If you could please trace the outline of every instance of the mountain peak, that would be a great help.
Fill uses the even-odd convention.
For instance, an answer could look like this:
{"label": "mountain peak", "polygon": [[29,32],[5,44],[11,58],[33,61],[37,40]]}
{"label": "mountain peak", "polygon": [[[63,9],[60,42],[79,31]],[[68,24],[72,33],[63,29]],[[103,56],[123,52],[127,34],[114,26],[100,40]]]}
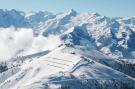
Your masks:
{"label": "mountain peak", "polygon": [[72,8],[69,12],[70,15],[75,16],[77,15],[77,12],[73,9]]}
{"label": "mountain peak", "polygon": [[90,15],[96,17],[101,16],[99,13],[95,12],[94,13],[90,13]]}
{"label": "mountain peak", "polygon": [[[101,16],[97,13],[84,13],[80,14],[71,8],[70,12],[57,14],[51,14],[47,12],[41,11],[28,13],[24,13],[24,16],[20,11],[12,10],[4,10],[0,9],[0,89],[48,89],[90,89],[88,88],[97,89],[124,89],[122,88],[131,89],[135,89],[135,64],[132,64],[135,58],[135,19],[131,20],[130,18],[124,18],[114,19],[107,17]],[[131,64],[128,60],[129,60],[133,61]],[[9,27],[13,25],[15,27]]]}

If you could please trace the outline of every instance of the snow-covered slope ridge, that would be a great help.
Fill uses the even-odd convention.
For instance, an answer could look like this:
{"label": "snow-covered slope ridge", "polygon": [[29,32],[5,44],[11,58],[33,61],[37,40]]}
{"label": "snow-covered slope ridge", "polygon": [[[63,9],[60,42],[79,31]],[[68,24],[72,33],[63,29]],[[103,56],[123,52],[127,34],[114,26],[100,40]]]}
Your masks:
{"label": "snow-covered slope ridge", "polygon": [[[83,31],[85,33],[83,33],[82,32],[83,38],[83,39],[87,44],[88,41],[90,37],[93,41],[92,42],[99,51],[103,52],[103,53],[115,58],[126,59],[130,59],[131,62],[135,57],[135,17],[123,17],[111,18],[104,16],[99,15],[101,14],[95,13],[78,13],[74,10],[72,10],[67,13],[61,13],[55,14],[48,12],[41,12],[43,11],[37,12],[32,12],[26,13],[19,11],[17,11],[13,9],[14,10],[0,10],[0,27],[6,27],[6,28],[11,26],[27,28],[32,28],[34,32],[35,35],[42,34],[45,36],[52,34],[58,35],[59,34],[63,34],[72,30],[75,29],[74,31],[77,31],[79,35],[82,31],[80,31],[76,29],[82,29]],[[77,38],[74,33],[77,33],[75,32],[71,33],[71,34],[73,38]],[[79,43],[75,41],[76,44],[80,44]],[[83,34],[87,34],[86,35],[86,37],[83,37],[85,36]],[[85,38],[86,39],[87,36],[87,43]]]}
{"label": "snow-covered slope ridge", "polygon": [[[111,79],[115,79],[129,85],[130,87],[134,87],[135,89],[134,83],[135,85],[135,79],[126,75],[125,74],[114,69],[99,62],[98,62],[90,57],[89,56],[94,56],[92,57],[96,59],[101,58],[106,58],[105,56],[97,52],[92,49],[90,50],[87,48],[83,46],[73,46],[69,45],[65,44],[67,45],[62,45],[51,51],[47,54],[39,58],[36,58],[29,60],[29,58],[21,63],[20,66],[15,66],[9,70],[15,71],[16,70],[16,72],[14,72],[10,73],[10,71],[6,71],[2,73],[1,74],[2,78],[0,86],[0,89],[33,89],[31,88],[39,89],[43,89],[48,86],[49,87],[51,87],[56,84],[63,84],[60,81],[70,82],[75,81],[75,82],[87,79],[90,80],[98,80],[111,81]],[[74,87],[74,86],[69,84],[69,86]],[[102,61],[104,61],[104,59],[99,59]],[[62,78],[62,76],[65,76],[65,78]],[[55,87],[51,88],[54,89]],[[78,86],[80,86],[79,83]],[[58,79],[56,78],[59,77]],[[118,85],[121,86],[123,85]],[[82,88],[77,88],[80,89]]]}
{"label": "snow-covered slope ridge", "polygon": [[[48,12],[31,12],[27,13],[19,11],[13,10],[0,10],[0,29],[1,27],[0,35],[0,48],[4,50],[5,55],[10,48],[11,47],[16,50],[10,52],[15,53],[6,60],[0,60],[0,89],[135,89],[135,63],[131,62],[135,60],[135,17],[122,17],[112,18],[101,15],[97,13],[78,13],[74,10],[70,10],[70,12],[66,13],[61,13],[55,14]],[[29,36],[24,36],[25,33]],[[5,47],[6,51],[2,48]],[[4,43],[8,42],[8,44]]]}

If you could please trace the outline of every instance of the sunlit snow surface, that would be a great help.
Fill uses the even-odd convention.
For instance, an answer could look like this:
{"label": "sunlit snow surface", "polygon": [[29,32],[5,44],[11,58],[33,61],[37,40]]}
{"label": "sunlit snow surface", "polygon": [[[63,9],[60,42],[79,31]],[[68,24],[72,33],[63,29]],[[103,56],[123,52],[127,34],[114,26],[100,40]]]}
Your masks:
{"label": "sunlit snow surface", "polygon": [[[124,89],[120,88],[121,84],[114,85],[111,83],[118,81],[128,85],[134,89],[135,89],[135,66],[134,62],[135,56],[135,17],[123,17],[111,18],[104,16],[102,16],[97,13],[82,13],[80,14],[73,10],[67,13],[61,13],[55,14],[48,12],[33,12],[27,13],[16,11],[17,10],[5,11],[1,10],[0,13],[0,64],[2,65],[0,69],[0,89],[61,89],[60,87],[66,84],[72,88],[70,89],[90,89],[89,86],[91,86],[91,89],[98,89],[95,85],[99,83],[94,81],[97,80],[105,86],[110,86],[109,83],[112,84],[112,88],[110,87],[106,89]],[[3,65],[5,65],[9,69],[4,69]],[[7,14],[6,16],[3,14]],[[107,85],[105,81],[107,81]]]}
{"label": "sunlit snow surface", "polygon": [[[130,80],[134,81],[134,82],[129,83],[132,85],[135,83],[135,80],[135,79],[128,76],[122,73],[111,68],[100,63],[93,59],[92,58],[92,57],[98,60],[100,60],[97,58],[104,58],[104,59],[99,59],[102,61],[111,61],[111,59],[105,57],[105,56],[92,49],[90,50],[86,50],[89,48],[83,47],[78,47],[80,46],[74,47],[68,47],[64,45],[61,46],[49,52],[45,55],[41,57],[29,59],[29,58],[22,63],[19,67],[17,66],[11,69],[12,71],[12,73],[10,73],[10,70],[5,72],[1,73],[2,78],[1,82],[0,89],[28,89],[26,88],[31,89],[34,87],[38,87],[39,84],[39,88],[36,89],[44,89],[44,88],[42,84],[46,84],[55,82],[66,81],[70,81],[75,79],[69,76],[71,75],[79,79],[98,79],[105,80],[114,78],[125,82],[129,82],[127,81]],[[57,76],[67,76],[67,79],[57,79]],[[52,76],[54,76],[53,78],[49,78]],[[112,61],[112,66],[114,61]],[[41,85],[43,88],[40,88]],[[104,60],[105,58],[107,59],[105,60]],[[14,70],[15,72],[15,73],[13,72]]]}

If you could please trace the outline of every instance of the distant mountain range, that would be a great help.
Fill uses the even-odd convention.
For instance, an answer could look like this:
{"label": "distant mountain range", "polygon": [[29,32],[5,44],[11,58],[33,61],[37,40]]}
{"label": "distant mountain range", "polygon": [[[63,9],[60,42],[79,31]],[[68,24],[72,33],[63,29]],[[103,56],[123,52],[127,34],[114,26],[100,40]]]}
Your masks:
{"label": "distant mountain range", "polygon": [[[81,36],[85,36],[84,39],[85,40],[92,41],[92,45],[100,51],[104,53],[113,57],[124,59],[131,59],[131,60],[135,58],[135,32],[135,17],[120,17],[112,18],[104,16],[99,15],[101,14],[95,13],[77,13],[77,12],[73,10],[69,10],[71,11],[67,13],[62,13],[54,14],[50,12],[41,12],[43,11],[37,12],[33,12],[25,13],[20,11],[12,10],[2,10],[1,8],[0,13],[0,27],[9,28],[7,27],[13,26],[19,28],[31,28],[33,29],[35,34],[42,34],[45,36],[47,36],[51,34],[63,35],[63,39],[68,37],[68,35],[72,35],[74,38],[73,34],[77,34],[75,33],[78,32],[77,35]],[[65,35],[65,31],[66,32],[71,30],[73,30],[73,32]],[[78,42],[74,41],[75,44],[79,44]],[[76,39],[80,39],[76,37],[75,40]]]}
{"label": "distant mountain range", "polygon": [[[33,51],[32,47],[26,49],[26,44],[22,45],[25,46],[16,51],[16,55],[13,56],[9,59],[5,61],[1,61],[0,66],[0,89],[135,89],[135,17],[113,17],[102,16],[97,13],[79,13],[72,9],[67,13],[59,13],[55,14],[46,11],[34,12],[25,13],[25,12],[13,10],[4,10],[0,9],[0,28],[5,29],[13,27],[18,30],[18,29],[23,28],[28,29],[32,29],[32,34],[35,36],[31,39],[36,39],[37,44],[41,44],[43,47],[41,48],[39,45],[40,50],[36,51]],[[19,36],[9,36],[8,41],[13,41],[15,37]],[[53,44],[54,48],[50,49],[46,48]],[[29,39],[25,36],[21,38]],[[31,44],[31,40],[26,43]],[[42,40],[47,39],[44,41],[40,41]],[[44,46],[45,42],[47,45]],[[58,37],[60,41],[57,39]],[[15,45],[16,39],[14,43]],[[44,49],[41,51],[42,48]]]}

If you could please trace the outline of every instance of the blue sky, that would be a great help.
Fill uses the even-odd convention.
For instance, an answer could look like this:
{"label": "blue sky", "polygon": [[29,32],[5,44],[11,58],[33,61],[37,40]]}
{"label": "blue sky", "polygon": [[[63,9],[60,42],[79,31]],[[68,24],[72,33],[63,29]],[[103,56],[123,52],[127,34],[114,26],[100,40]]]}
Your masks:
{"label": "blue sky", "polygon": [[37,11],[41,10],[46,11],[50,11],[55,13],[60,12],[66,12],[70,10],[71,9],[73,9],[79,12],[98,12],[99,14],[113,17],[116,16],[135,16],[135,0],[0,0],[0,8],[3,9],[15,9],[24,11],[28,12],[29,11]]}

